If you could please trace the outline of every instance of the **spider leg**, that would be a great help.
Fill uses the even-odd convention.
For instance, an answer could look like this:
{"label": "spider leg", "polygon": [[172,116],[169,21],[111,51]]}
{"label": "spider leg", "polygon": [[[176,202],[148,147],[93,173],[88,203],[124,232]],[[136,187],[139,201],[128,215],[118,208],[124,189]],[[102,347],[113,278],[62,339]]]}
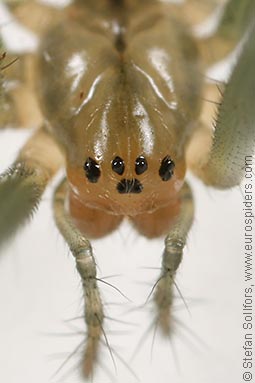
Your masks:
{"label": "spider leg", "polygon": [[3,110],[3,81],[2,68],[4,67],[5,63],[5,53],[3,51],[3,47],[1,39],[0,40],[0,117]]}
{"label": "spider leg", "polygon": [[65,207],[66,191],[66,183],[64,180],[56,190],[54,198],[54,213],[57,226],[68,244],[73,255],[76,261],[76,267],[81,277],[84,294],[85,306],[85,320],[87,327],[87,338],[84,356],[83,372],[85,376],[90,376],[93,372],[93,368],[96,361],[101,338],[104,336],[103,324],[104,318],[103,307],[98,287],[96,275],[96,265],[91,245],[88,239],[83,235],[81,233],[74,224],[71,217],[66,211]]}
{"label": "spider leg", "polygon": [[6,5],[13,15],[18,22],[40,37],[53,25],[59,21],[62,16],[63,12],[63,8],[57,8],[53,6],[49,6],[45,4],[41,4],[34,0],[27,0],[25,1],[6,1]]}
{"label": "spider leg", "polygon": [[212,145],[213,137],[213,126],[212,121],[215,121],[215,117],[217,113],[218,108],[221,103],[225,88],[225,84],[221,83],[213,82],[211,83],[205,83],[202,95],[203,102],[199,120],[193,132],[186,150],[186,161],[188,168],[195,172],[199,162],[203,161],[203,159],[208,157],[210,149]]}
{"label": "spider leg", "polygon": [[[13,63],[2,70],[2,85],[4,92],[2,103],[0,119],[0,127],[10,126],[27,128],[34,127],[41,127],[43,119],[37,99],[36,94],[36,51],[16,54],[16,51],[8,49],[8,27],[13,25],[11,21],[1,27],[2,39],[6,46],[1,48],[1,54],[6,50],[5,65]],[[24,2],[10,2],[8,6],[13,17],[11,20],[19,23],[40,38],[46,30],[59,20],[61,11],[38,3],[34,1],[28,1]]]}
{"label": "spider leg", "polygon": [[208,66],[216,62],[225,58],[229,54],[230,54],[244,36],[252,22],[255,18],[255,4],[254,0],[248,0],[244,1],[240,0],[229,0],[226,4],[217,26],[213,34],[202,36],[198,33],[196,33],[197,41],[201,56],[205,64]]}
{"label": "spider leg", "polygon": [[7,126],[24,128],[39,127],[43,124],[43,119],[35,94],[35,83],[34,54],[27,54],[22,56],[18,56],[10,54],[6,54],[4,63],[8,66],[2,70],[2,87],[3,91],[2,100],[0,120],[0,127],[3,128]]}
{"label": "spider leg", "polygon": [[183,20],[184,23],[189,25],[192,27],[202,22],[214,12],[219,6],[223,4],[225,0],[185,0],[187,1],[175,2],[166,5],[170,10],[171,14],[175,15],[179,20]]}
{"label": "spider leg", "polygon": [[254,66],[255,68],[255,46],[254,42],[255,34],[255,27],[253,27],[235,68],[229,82],[226,86],[221,103],[218,109],[218,114],[214,130],[212,133],[212,144],[207,147],[206,153],[197,151],[197,156],[193,160],[192,170],[207,184],[220,188],[228,188],[240,184],[245,172],[245,163],[248,156],[251,160],[254,153],[255,143],[255,109],[254,105],[255,85]]}
{"label": "spider leg", "polygon": [[4,173],[0,177],[0,246],[20,227],[21,227],[28,218],[30,218],[37,206],[44,190],[50,180],[63,163],[63,157],[52,138],[44,129],[40,129],[32,136],[21,150],[14,164]]}
{"label": "spider leg", "polygon": [[192,194],[190,189],[187,183],[185,183],[181,191],[180,200],[181,198],[181,207],[177,218],[174,224],[169,231],[165,239],[165,248],[163,254],[161,274],[156,285],[156,289],[154,297],[157,308],[157,318],[160,326],[164,333],[169,333],[171,324],[170,312],[173,300],[173,287],[176,286],[174,279],[178,267],[182,259],[183,251],[189,230],[193,221],[194,209]]}

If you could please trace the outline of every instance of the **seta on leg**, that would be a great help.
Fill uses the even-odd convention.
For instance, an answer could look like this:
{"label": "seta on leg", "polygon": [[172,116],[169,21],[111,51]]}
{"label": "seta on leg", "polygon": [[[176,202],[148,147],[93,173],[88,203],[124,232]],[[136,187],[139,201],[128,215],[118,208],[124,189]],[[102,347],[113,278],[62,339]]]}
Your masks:
{"label": "seta on leg", "polygon": [[156,288],[154,299],[156,304],[157,310],[156,320],[164,333],[169,334],[171,327],[171,308],[173,300],[173,289],[176,285],[174,280],[176,272],[182,259],[183,251],[190,228],[193,221],[194,211],[193,200],[191,190],[186,182],[180,192],[181,205],[179,213],[174,223],[168,233],[165,239],[165,248],[163,254],[161,273],[159,278],[155,286]]}
{"label": "seta on leg", "polygon": [[0,40],[0,117],[3,110],[3,101],[4,103],[3,94],[3,76],[2,72],[5,65],[5,57],[6,55],[3,49],[3,47],[1,39]]}
{"label": "seta on leg", "polygon": [[[37,206],[46,187],[52,177],[63,164],[63,157],[58,147],[49,134],[42,128],[32,136],[21,150],[16,160],[12,166],[0,176],[0,246],[26,222],[32,215]],[[47,157],[44,153],[48,153]]]}
{"label": "seta on leg", "polygon": [[83,372],[86,377],[91,376],[97,359],[99,346],[102,336],[104,336],[103,324],[104,318],[103,307],[97,283],[97,278],[96,265],[91,245],[89,241],[77,228],[73,222],[71,217],[65,208],[65,203],[67,192],[67,185],[65,180],[58,187],[55,192],[54,199],[54,215],[57,226],[67,243],[75,259],[77,269],[81,277],[84,295],[85,307],[85,320],[87,327],[87,334],[86,345],[84,355],[83,368]]}

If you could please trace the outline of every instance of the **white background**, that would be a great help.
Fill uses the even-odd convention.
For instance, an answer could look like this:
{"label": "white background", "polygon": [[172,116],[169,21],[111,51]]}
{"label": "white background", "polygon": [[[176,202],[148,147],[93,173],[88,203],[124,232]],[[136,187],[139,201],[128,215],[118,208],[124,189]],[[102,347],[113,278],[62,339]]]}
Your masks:
{"label": "white background", "polygon": [[[160,266],[163,240],[147,240],[137,235],[127,223],[112,235],[93,243],[100,276],[120,275],[106,280],[118,287],[133,303],[127,301],[113,289],[100,283],[104,301],[110,303],[104,307],[108,316],[129,322],[125,325],[106,319],[105,328],[110,345],[130,367],[131,371],[123,364],[118,356],[114,357],[117,368],[115,372],[108,350],[103,347],[100,354],[100,362],[108,368],[99,368],[93,379],[94,383],[155,383],[157,379],[161,383],[227,383],[241,383],[241,307],[243,268],[242,246],[243,234],[242,197],[240,189],[221,192],[206,188],[198,181],[190,177],[196,205],[195,221],[190,234],[183,261],[178,271],[177,282],[189,306],[190,315],[177,293],[173,311],[173,334],[170,340],[161,338],[160,330],[156,331],[155,340],[153,345],[154,328],[153,324],[154,312],[152,304],[143,305],[159,273],[158,269],[150,270],[144,268]],[[77,365],[82,357],[82,347],[56,376],[52,377],[60,365],[84,339],[85,329],[82,319],[66,321],[82,315],[83,306],[81,286],[74,262],[54,224],[51,209],[53,184],[44,194],[42,203],[32,222],[22,229],[2,252],[0,258],[0,381],[7,383],[38,383],[61,382],[75,383],[82,382]],[[0,131],[0,171],[4,170],[11,162],[30,132],[7,130]],[[145,332],[146,337],[137,351],[136,347]]]}

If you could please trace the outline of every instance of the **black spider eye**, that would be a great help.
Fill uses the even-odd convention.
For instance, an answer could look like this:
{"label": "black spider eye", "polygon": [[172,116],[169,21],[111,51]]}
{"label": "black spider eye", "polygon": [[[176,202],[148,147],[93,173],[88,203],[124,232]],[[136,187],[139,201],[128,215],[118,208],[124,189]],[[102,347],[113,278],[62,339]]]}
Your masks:
{"label": "black spider eye", "polygon": [[161,161],[161,165],[159,170],[159,174],[162,180],[165,181],[169,181],[172,176],[174,172],[175,164],[173,160],[171,160],[170,156],[167,156]]}
{"label": "black spider eye", "polygon": [[85,174],[90,183],[96,183],[98,180],[101,174],[101,172],[98,164],[95,160],[90,157],[88,157],[85,162],[84,165]]}
{"label": "black spider eye", "polygon": [[112,170],[116,173],[120,175],[122,175],[124,173],[125,167],[123,159],[119,158],[121,157],[116,156],[112,161]]}
{"label": "black spider eye", "polygon": [[136,159],[135,164],[135,171],[137,175],[139,175],[143,173],[147,170],[148,166],[147,160],[146,160],[144,156],[140,156]]}

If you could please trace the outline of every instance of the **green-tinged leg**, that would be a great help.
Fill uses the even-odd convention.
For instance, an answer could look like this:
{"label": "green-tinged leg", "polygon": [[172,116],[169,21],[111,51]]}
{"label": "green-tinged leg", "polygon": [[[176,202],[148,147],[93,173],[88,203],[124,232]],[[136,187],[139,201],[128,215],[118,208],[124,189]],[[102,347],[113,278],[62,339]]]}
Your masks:
{"label": "green-tinged leg", "polygon": [[226,86],[221,104],[218,110],[218,114],[212,139],[212,144],[205,156],[197,152],[196,160],[193,159],[192,169],[206,184],[221,188],[228,188],[240,184],[244,175],[246,158],[251,159],[254,153],[255,145],[255,43],[255,27],[253,27],[229,82]]}
{"label": "green-tinged leg", "polygon": [[97,283],[96,274],[96,265],[91,246],[89,240],[83,236],[74,224],[70,215],[66,212],[65,203],[67,192],[67,185],[65,181],[60,184],[55,193],[54,202],[54,211],[56,224],[68,244],[71,251],[76,261],[76,266],[81,278],[83,287],[85,304],[85,320],[87,327],[87,332],[86,347],[84,355],[83,372],[85,376],[89,376],[93,373],[93,369],[97,358],[99,344],[103,333],[103,324],[104,316],[102,303]]}
{"label": "green-tinged leg", "polygon": [[[0,246],[9,239],[10,236],[15,233],[18,228],[22,226],[27,219],[31,217],[39,202],[42,194],[49,181],[63,163],[62,155],[50,135],[42,129],[38,130],[22,149],[13,165],[4,173],[0,177]],[[48,153],[46,157],[45,153]]]}
{"label": "green-tinged leg", "polygon": [[215,32],[212,36],[199,39],[198,40],[200,51],[205,63],[209,65],[226,57],[235,47],[245,34],[251,24],[255,19],[255,0],[229,0],[226,5],[218,26]]}
{"label": "green-tinged leg", "polygon": [[190,189],[187,183],[185,183],[181,191],[181,206],[178,218],[165,239],[165,247],[163,255],[161,274],[156,287],[156,291],[154,296],[157,308],[157,319],[161,328],[165,333],[169,333],[171,326],[171,312],[170,312],[173,300],[173,291],[175,283],[174,280],[177,269],[182,259],[183,251],[189,230],[193,221],[194,210],[192,194]]}

